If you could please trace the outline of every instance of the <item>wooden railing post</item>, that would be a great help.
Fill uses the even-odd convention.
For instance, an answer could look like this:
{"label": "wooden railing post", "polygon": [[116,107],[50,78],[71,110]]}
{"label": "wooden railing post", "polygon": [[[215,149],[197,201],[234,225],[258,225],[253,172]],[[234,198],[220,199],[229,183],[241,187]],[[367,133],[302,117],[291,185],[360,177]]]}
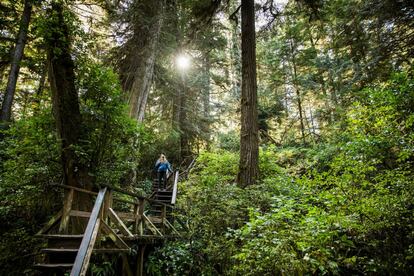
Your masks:
{"label": "wooden railing post", "polygon": [[92,253],[98,233],[100,226],[101,220],[101,216],[103,208],[104,201],[106,194],[107,188],[102,188],[99,192],[97,197],[89,220],[83,238],[81,242],[80,247],[73,266],[70,276],[83,276],[86,274],[89,263],[90,257]]}
{"label": "wooden railing post", "polygon": [[172,204],[174,205],[176,201],[178,185],[179,173],[179,171],[176,171],[175,174],[173,189],[171,203]]}
{"label": "wooden railing post", "polygon": [[137,233],[141,236],[143,235],[144,213],[145,203],[145,199],[140,198],[139,200],[138,198],[138,213],[136,217],[136,224],[135,222],[136,233]]}
{"label": "wooden railing post", "polygon": [[161,229],[163,234],[165,234],[166,213],[166,210],[167,206],[165,205],[162,206],[161,219]]}
{"label": "wooden railing post", "polygon": [[137,258],[136,272],[136,276],[140,276],[144,275],[144,258],[146,245],[141,245],[138,250],[139,250]]}
{"label": "wooden railing post", "polygon": [[106,193],[104,201],[104,205],[101,219],[109,224],[109,219],[108,215],[109,213],[109,208],[112,208],[113,197],[111,196],[113,195],[112,190],[108,188],[107,192]]}
{"label": "wooden railing post", "polygon": [[61,222],[59,228],[59,233],[66,234],[68,233],[69,226],[70,214],[72,208],[72,204],[74,195],[74,189],[68,189],[70,190],[65,193],[64,205],[63,205]]}
{"label": "wooden railing post", "polygon": [[134,222],[133,229],[133,233],[136,234],[138,233],[138,228],[139,212],[139,202],[140,201],[136,200],[136,204],[135,202],[133,209],[134,208],[133,212],[135,221]]}

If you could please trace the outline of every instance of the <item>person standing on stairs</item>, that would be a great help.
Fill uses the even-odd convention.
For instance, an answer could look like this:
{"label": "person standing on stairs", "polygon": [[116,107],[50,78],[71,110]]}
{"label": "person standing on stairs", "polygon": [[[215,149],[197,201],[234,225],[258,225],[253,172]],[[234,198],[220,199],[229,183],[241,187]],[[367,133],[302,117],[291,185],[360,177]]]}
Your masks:
{"label": "person standing on stairs", "polygon": [[158,189],[162,189],[161,188],[164,190],[166,189],[167,181],[167,172],[168,170],[171,174],[172,172],[171,166],[170,164],[167,160],[164,154],[161,154],[159,159],[156,161],[155,168],[156,172],[157,170],[158,182]]}

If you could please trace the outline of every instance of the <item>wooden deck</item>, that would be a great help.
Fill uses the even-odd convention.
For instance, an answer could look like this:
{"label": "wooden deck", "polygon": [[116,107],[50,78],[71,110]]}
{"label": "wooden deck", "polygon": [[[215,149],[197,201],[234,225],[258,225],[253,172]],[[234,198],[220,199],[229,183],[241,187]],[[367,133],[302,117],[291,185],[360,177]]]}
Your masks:
{"label": "wooden deck", "polygon": [[[92,254],[122,254],[123,263],[123,275],[143,275],[144,250],[148,246],[161,244],[166,241],[179,238],[180,234],[173,225],[174,217],[174,205],[176,200],[179,175],[178,170],[170,180],[170,184],[165,191],[159,191],[157,180],[153,184],[153,192],[151,196],[146,197],[108,185],[104,185],[97,191],[91,191],[76,187],[61,185],[57,185],[65,189],[65,199],[62,210],[53,216],[50,220],[36,235],[47,240],[47,247],[42,249],[43,259],[34,266],[42,270],[66,272],[70,271],[70,276],[86,275]],[[94,199],[94,207],[90,210],[73,210],[74,200],[79,195],[87,195]],[[131,248],[138,248],[138,258],[135,264],[129,264],[127,255],[132,252]],[[83,222],[83,230],[79,231],[79,226]],[[131,267],[136,267],[134,274]]]}

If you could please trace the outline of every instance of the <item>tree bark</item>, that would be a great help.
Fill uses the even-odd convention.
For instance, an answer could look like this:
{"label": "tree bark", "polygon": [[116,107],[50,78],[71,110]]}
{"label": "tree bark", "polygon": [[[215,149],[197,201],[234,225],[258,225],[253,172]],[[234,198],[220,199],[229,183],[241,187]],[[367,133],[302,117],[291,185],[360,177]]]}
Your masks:
{"label": "tree bark", "polygon": [[190,144],[189,137],[189,131],[187,110],[187,106],[188,88],[186,83],[186,79],[185,72],[181,72],[181,79],[182,85],[181,92],[179,92],[180,97],[179,116],[178,126],[180,135],[180,162],[191,156]]}
{"label": "tree bark", "polygon": [[[61,161],[63,169],[64,181],[66,185],[91,189],[91,180],[87,173],[86,169],[81,165],[75,151],[74,145],[77,145],[81,136],[81,124],[82,124],[77,91],[75,85],[74,63],[71,57],[70,50],[70,40],[68,28],[64,20],[62,4],[54,2],[52,6],[50,18],[53,18],[53,27],[49,29],[50,35],[46,39],[48,62],[48,76],[52,93],[52,104],[58,135],[61,141]],[[85,195],[79,195],[74,199],[73,206],[74,209],[83,210],[88,210],[91,204],[89,196]]]}
{"label": "tree bark", "polygon": [[129,113],[131,118],[135,118],[139,122],[143,122],[148,98],[152,84],[156,54],[164,15],[164,1],[151,1],[144,5],[148,9],[148,13],[153,15],[151,26],[153,27],[148,28],[148,22],[138,22],[134,28],[134,35],[131,42],[133,47],[129,49],[130,53],[127,54],[128,63],[130,63],[127,70],[126,77],[132,76],[130,80],[125,80],[124,90],[126,90],[128,103],[129,103]]}
{"label": "tree bark", "polygon": [[183,90],[182,92],[180,88],[178,88],[173,99],[172,100],[173,108],[172,113],[173,111],[172,126],[173,130],[178,133],[179,137],[179,141],[176,145],[177,147],[175,153],[176,151],[176,159],[180,162],[182,161],[182,157],[181,136],[182,135],[180,127],[181,127],[181,112],[182,98]]}
{"label": "tree bark", "polygon": [[210,132],[210,95],[211,91],[210,78],[210,70],[211,64],[210,59],[210,55],[211,54],[207,53],[204,59],[205,81],[205,86],[204,84],[205,90],[203,96],[203,111],[206,124],[206,137],[207,149],[209,149],[210,142],[211,138]]}
{"label": "tree bark", "polygon": [[35,97],[33,101],[34,105],[34,114],[37,114],[40,109],[41,99],[45,87],[48,71],[48,61],[46,61],[40,73],[40,78],[38,88],[36,91]]}
{"label": "tree bark", "polygon": [[32,11],[32,0],[25,0],[23,13],[22,16],[19,31],[15,48],[12,58],[11,65],[10,73],[8,79],[5,95],[2,105],[2,108],[0,116],[0,121],[6,122],[11,120],[11,113],[14,96],[16,88],[17,81],[20,69],[20,63],[22,59],[27,38],[28,29]]}
{"label": "tree bark", "polygon": [[303,115],[302,100],[298,82],[297,73],[296,61],[296,57],[294,52],[294,48],[293,43],[291,38],[290,40],[291,54],[291,58],[293,69],[293,75],[294,79],[293,81],[295,89],[297,102],[298,106],[300,123],[301,131],[301,135],[302,143],[304,144],[306,143],[305,134],[304,120]]}
{"label": "tree bark", "polygon": [[258,162],[258,122],[257,99],[256,59],[255,36],[255,19],[254,0],[242,0],[241,4],[242,26],[242,84],[241,107],[241,127],[240,150],[240,162],[239,167],[238,182],[241,187],[245,187],[256,183],[259,171]]}

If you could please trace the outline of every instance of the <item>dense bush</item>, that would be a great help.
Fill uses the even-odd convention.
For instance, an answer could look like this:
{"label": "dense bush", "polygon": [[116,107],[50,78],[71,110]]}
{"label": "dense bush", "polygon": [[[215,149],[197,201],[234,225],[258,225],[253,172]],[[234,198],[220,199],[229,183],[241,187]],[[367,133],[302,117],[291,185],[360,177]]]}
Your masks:
{"label": "dense bush", "polygon": [[[61,188],[51,188],[49,184],[62,183],[62,172],[59,143],[54,120],[49,102],[45,101],[43,107],[35,111],[33,115],[17,121],[4,133],[0,148],[1,167],[0,174],[0,216],[3,222],[0,232],[0,237],[3,241],[0,246],[0,275],[22,275],[25,268],[29,274],[39,241],[33,238],[33,234],[40,230],[42,224],[61,207],[63,201]],[[76,152],[97,184],[104,183],[128,186],[132,185],[129,174],[136,169],[139,157],[139,148],[146,140],[141,138],[147,135],[143,129],[138,129],[136,125],[127,115],[124,104],[121,99],[121,91],[118,84],[116,75],[110,70],[101,65],[89,61],[78,64],[79,72],[77,85],[80,92],[80,103],[83,122],[82,129],[82,140],[76,147]],[[21,247],[23,251],[15,249]]]}
{"label": "dense bush", "polygon": [[237,153],[225,151],[202,154],[189,180],[182,185],[179,204],[189,226],[188,236],[185,240],[168,245],[155,252],[150,262],[149,271],[155,274],[253,275],[298,274],[358,274],[407,275],[414,272],[414,182],[413,167],[414,155],[413,116],[414,83],[410,76],[400,74],[395,76],[387,83],[371,87],[360,92],[357,100],[346,113],[341,124],[343,128],[332,135],[330,142],[309,148],[281,148],[269,147],[260,151],[261,178],[257,185],[243,189],[234,184],[238,163]]}

